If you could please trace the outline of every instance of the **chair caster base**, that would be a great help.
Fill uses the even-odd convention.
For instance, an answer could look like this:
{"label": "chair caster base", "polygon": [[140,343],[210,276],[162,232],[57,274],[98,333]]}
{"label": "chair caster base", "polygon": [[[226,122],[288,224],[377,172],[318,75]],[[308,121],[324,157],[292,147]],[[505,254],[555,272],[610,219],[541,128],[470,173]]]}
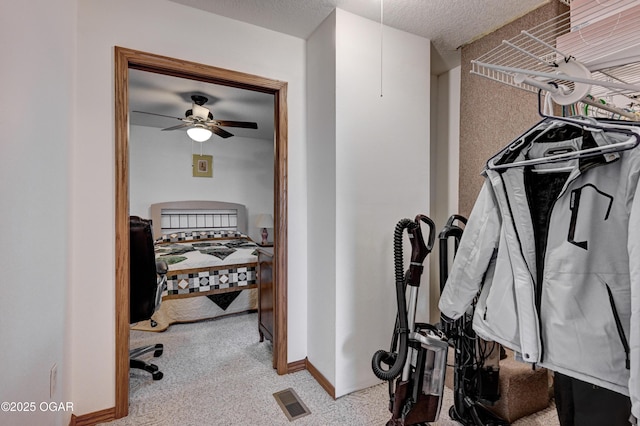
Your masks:
{"label": "chair caster base", "polygon": [[162,355],[163,353],[163,344],[156,344],[155,346],[155,350],[153,354],[154,357],[158,357]]}

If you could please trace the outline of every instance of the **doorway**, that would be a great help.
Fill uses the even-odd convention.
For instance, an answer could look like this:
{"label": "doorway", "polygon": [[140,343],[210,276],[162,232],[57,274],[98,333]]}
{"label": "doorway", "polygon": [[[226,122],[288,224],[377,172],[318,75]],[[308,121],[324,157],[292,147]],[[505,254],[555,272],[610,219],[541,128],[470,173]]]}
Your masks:
{"label": "doorway", "polygon": [[274,257],[273,278],[275,295],[274,320],[273,359],[278,374],[288,373],[287,358],[287,144],[287,83],[258,76],[115,46],[115,181],[116,273],[116,345],[116,374],[115,419],[128,415],[129,391],[129,193],[129,120],[128,71],[133,69],[267,93],[274,95],[275,124],[274,137]]}

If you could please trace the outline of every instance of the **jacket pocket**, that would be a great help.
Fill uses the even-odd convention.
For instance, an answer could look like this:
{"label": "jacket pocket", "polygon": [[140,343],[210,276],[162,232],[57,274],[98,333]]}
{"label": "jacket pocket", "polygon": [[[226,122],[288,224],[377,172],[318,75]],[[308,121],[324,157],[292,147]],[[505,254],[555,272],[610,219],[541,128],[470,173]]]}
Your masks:
{"label": "jacket pocket", "polygon": [[545,349],[543,363],[549,366],[577,372],[589,377],[599,378],[623,386],[628,386],[629,372],[626,368],[626,362],[629,357],[625,347],[627,340],[625,335],[629,327],[630,305],[624,304],[631,301],[628,285],[628,275],[621,273],[582,273],[547,271],[543,288],[541,315],[542,336]]}
{"label": "jacket pocket", "polygon": [[620,339],[625,352],[625,363],[626,369],[630,370],[630,361],[629,354],[630,350],[627,338],[626,338],[620,317],[620,316],[616,307],[612,292],[610,286],[605,282],[604,282],[607,292],[609,300],[610,305],[616,326],[618,333]]}
{"label": "jacket pocket", "polygon": [[474,324],[482,337],[486,339],[499,341],[512,349],[520,347],[519,325],[514,286],[513,275],[508,262],[503,258],[508,255],[503,246],[494,251],[490,264],[483,279],[483,286],[478,299],[474,316]]}

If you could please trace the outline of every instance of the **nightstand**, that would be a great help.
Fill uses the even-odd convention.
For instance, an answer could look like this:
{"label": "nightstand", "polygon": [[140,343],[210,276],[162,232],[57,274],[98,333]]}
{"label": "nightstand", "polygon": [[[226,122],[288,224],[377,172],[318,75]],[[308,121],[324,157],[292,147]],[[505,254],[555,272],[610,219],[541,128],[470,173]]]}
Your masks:
{"label": "nightstand", "polygon": [[258,329],[261,343],[265,338],[273,343],[274,317],[274,311],[275,303],[273,277],[273,248],[265,247],[261,247],[257,249],[258,253],[258,268],[257,272],[258,282]]}

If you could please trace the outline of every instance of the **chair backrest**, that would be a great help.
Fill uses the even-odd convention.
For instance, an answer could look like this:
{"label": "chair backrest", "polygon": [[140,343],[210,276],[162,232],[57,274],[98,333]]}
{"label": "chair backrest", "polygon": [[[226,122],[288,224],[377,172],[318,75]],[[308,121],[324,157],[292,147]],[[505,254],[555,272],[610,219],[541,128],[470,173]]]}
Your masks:
{"label": "chair backrest", "polygon": [[151,220],[141,218],[137,216],[130,216],[130,323],[133,323],[145,320],[150,319],[156,308],[156,296],[158,285],[154,248],[153,242]]}

